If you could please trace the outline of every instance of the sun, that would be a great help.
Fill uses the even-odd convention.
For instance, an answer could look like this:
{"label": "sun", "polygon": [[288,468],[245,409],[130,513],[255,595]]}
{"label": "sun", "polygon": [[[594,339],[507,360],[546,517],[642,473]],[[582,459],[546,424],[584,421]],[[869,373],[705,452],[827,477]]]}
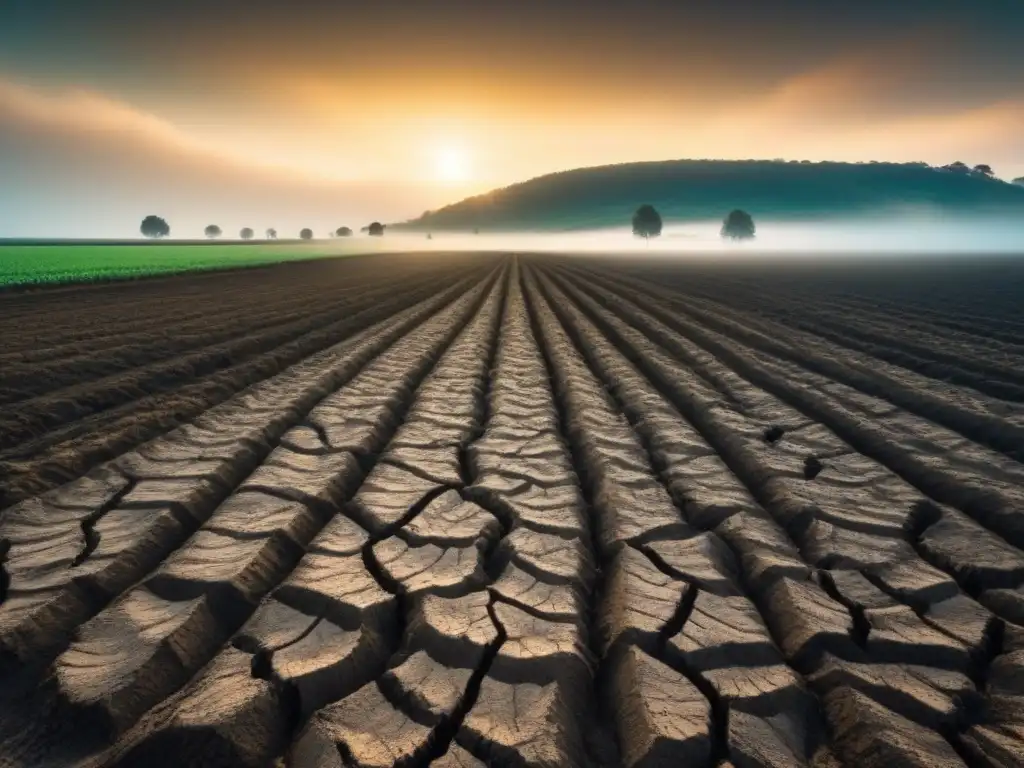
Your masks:
{"label": "sun", "polygon": [[438,180],[447,183],[468,181],[471,175],[470,159],[468,154],[464,148],[453,145],[438,147],[434,154],[434,170]]}

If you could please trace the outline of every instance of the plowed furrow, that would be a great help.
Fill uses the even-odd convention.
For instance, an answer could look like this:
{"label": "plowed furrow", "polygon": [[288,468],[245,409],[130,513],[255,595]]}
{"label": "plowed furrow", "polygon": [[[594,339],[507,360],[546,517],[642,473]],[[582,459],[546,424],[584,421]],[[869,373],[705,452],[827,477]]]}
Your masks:
{"label": "plowed furrow", "polygon": [[992,358],[984,358],[974,354],[980,344],[975,341],[943,339],[918,333],[912,335],[904,323],[898,335],[893,335],[890,324],[887,329],[877,328],[844,318],[840,313],[833,312],[831,318],[814,313],[799,312],[783,314],[782,322],[796,330],[813,334],[823,339],[943,382],[972,388],[989,396],[1018,402],[1024,399],[1024,354],[997,351]]}
{"label": "plowed furrow", "polygon": [[[334,395],[322,399],[308,418],[329,421],[342,437],[350,438],[364,449],[339,450],[315,457],[294,454],[281,445],[215,510],[193,511],[202,526],[154,572],[76,629],[72,645],[57,658],[34,699],[79,730],[79,747],[85,749],[111,742],[129,729],[145,712],[173,694],[216,655],[218,649],[245,620],[265,594],[295,566],[305,548],[359,482],[363,472],[360,456],[375,457],[408,408],[410,396],[435,360],[482,301],[485,285],[479,285],[398,341]],[[121,511],[130,517],[132,505],[150,502],[138,484],[104,520]],[[352,430],[345,427],[345,414],[351,411],[375,412],[373,424],[361,419]],[[114,565],[132,557],[120,541],[111,541]],[[70,741],[58,745],[36,743],[34,747],[72,749]],[[100,579],[110,573],[98,563]]]}
{"label": "plowed furrow", "polygon": [[815,419],[820,420],[857,451],[880,462],[936,500],[962,509],[1018,548],[1024,544],[1024,529],[1015,510],[1021,507],[1024,478],[1020,464],[969,441],[961,435],[794,364],[775,359],[715,331],[658,307],[657,301],[644,298],[644,305],[658,320],[713,353],[744,377]]}
{"label": "plowed furrow", "polygon": [[[379,301],[387,292],[361,287],[340,292],[327,308],[312,313],[309,308],[314,296],[300,296],[286,302],[280,300],[268,302],[258,318],[247,318],[242,307],[230,307],[225,311],[204,316],[192,327],[174,327],[145,335],[118,339],[106,350],[90,343],[88,350],[72,349],[47,363],[29,362],[0,363],[0,404],[8,411],[14,403],[25,402],[25,407],[31,408],[31,401],[44,397],[76,400],[89,398],[89,382],[102,379],[117,387],[139,387],[151,392],[175,386],[174,373],[189,367],[194,373],[240,359],[245,353],[247,339],[258,339],[261,348],[265,349],[345,318],[359,305],[368,306],[374,298]],[[124,382],[127,372],[134,376],[131,382]],[[173,361],[167,366],[157,365],[164,361]]]}
{"label": "plowed furrow", "polygon": [[[948,314],[933,313],[922,319],[919,309],[916,313],[901,305],[866,299],[856,301],[840,296],[823,297],[808,291],[806,286],[784,287],[769,292],[751,281],[728,281],[719,279],[701,284],[698,292],[701,297],[711,299],[726,306],[778,319],[813,333],[819,327],[808,318],[827,323],[834,331],[848,331],[853,324],[865,332],[864,338],[879,343],[904,342],[910,340],[916,352],[929,359],[942,355],[948,346],[955,345],[963,351],[968,359],[976,358],[979,365],[1002,364],[1019,358],[1024,349],[1020,344],[1009,343],[991,334],[991,329],[957,322]],[[954,322],[948,327],[937,322],[940,317]],[[954,357],[950,362],[963,365],[963,360]],[[691,292],[691,285],[686,285],[686,292]]]}
{"label": "plowed furrow", "polygon": [[[246,331],[238,337],[225,342],[204,347],[170,359],[136,367],[88,381],[78,382],[64,389],[59,389],[19,402],[0,410],[0,451],[14,447],[49,431],[128,402],[179,388],[184,382],[214,374],[224,368],[238,365],[288,342],[335,323],[344,323],[350,311],[372,306],[386,297],[390,289],[379,289],[364,297],[353,307],[323,316],[315,313],[290,324],[254,332]],[[415,295],[415,289],[409,286],[409,295]]]}
{"label": "plowed furrow", "polygon": [[[778,430],[769,443],[779,449],[791,443],[805,444],[793,449],[803,452],[803,477],[808,480],[818,480],[817,486],[842,483],[851,508],[861,510],[861,515],[829,516],[829,521],[869,534],[905,534],[914,530],[920,509],[932,507],[930,500],[896,475],[912,482],[931,497],[978,513],[982,522],[995,522],[995,531],[1009,533],[1008,539],[1012,542],[1017,521],[1007,504],[1013,503],[1004,496],[1001,516],[990,508],[979,510],[977,500],[951,494],[949,486],[959,482],[967,487],[990,492],[995,483],[990,467],[986,477],[980,474],[982,462],[971,464],[968,451],[960,447],[959,465],[947,467],[943,482],[922,483],[915,481],[915,473],[906,474],[899,459],[887,463],[885,457],[904,456],[911,462],[916,459],[896,437],[878,438],[869,445],[863,438],[864,434],[878,434],[878,427],[868,427],[866,419],[855,420],[850,417],[835,419],[836,409],[807,409],[804,400],[798,398],[788,400],[802,411],[822,419],[823,426],[809,433],[804,429],[795,430],[774,410],[765,411],[760,424],[749,428],[771,425],[760,434],[769,436],[769,430]],[[963,588],[977,596],[989,589],[1016,588],[1019,584],[1015,558],[1006,554],[1017,550],[998,537],[976,528],[973,538],[984,543],[993,560],[1005,562],[1004,572],[984,585],[961,575],[957,577]],[[610,300],[656,340],[671,336],[673,332],[629,302]],[[763,372],[768,363],[762,360],[762,367],[745,369],[734,366],[755,383],[754,371]],[[801,524],[802,509],[798,504],[788,515]],[[971,486],[963,476],[973,467],[977,478]],[[938,461],[932,461],[932,473],[943,466]],[[992,453],[988,462],[1006,461]],[[824,425],[828,426],[827,439],[820,438]],[[790,409],[791,419],[799,420],[800,414]],[[859,449],[865,456],[858,459],[852,449]],[[885,417],[875,415],[874,421],[884,423]],[[883,450],[881,455],[862,446]],[[820,384],[822,395],[830,386]],[[708,418],[695,410],[695,418]],[[873,466],[869,456],[882,464]],[[1015,471],[1017,465],[1009,464],[1009,471]],[[821,475],[826,466],[834,470]],[[919,437],[916,447],[921,448],[923,441]],[[901,504],[902,510],[892,508],[894,504]],[[814,435],[809,443],[805,434]],[[783,410],[789,407],[776,401]],[[791,470],[796,476],[798,464]],[[1003,487],[1013,489],[1008,481]]]}
{"label": "plowed furrow", "polygon": [[[28,336],[19,338],[17,346],[25,349],[5,349],[0,355],[0,363],[6,367],[21,364],[50,364],[73,360],[86,352],[97,353],[123,347],[135,347],[149,344],[156,338],[187,339],[192,335],[238,322],[238,313],[250,311],[252,306],[262,306],[272,311],[270,317],[253,318],[254,324],[266,320],[281,322],[288,312],[295,312],[315,298],[318,292],[315,288],[296,286],[294,290],[283,292],[281,287],[269,287],[259,290],[226,292],[215,307],[195,307],[204,297],[174,297],[181,305],[173,315],[152,312],[147,300],[124,301],[111,308],[113,312],[105,318],[112,327],[100,328],[80,328],[73,322],[66,325],[54,321],[51,311],[39,312],[39,317],[20,319],[19,324],[36,323]],[[363,279],[347,290],[372,286],[372,281]],[[12,321],[15,317],[5,316],[5,320]],[[50,323],[40,322],[48,316]],[[71,340],[53,343],[62,338]]]}
{"label": "plowed furrow", "polygon": [[[196,421],[144,445],[72,483],[8,509],[0,525],[0,538],[7,543],[6,570],[9,582],[5,600],[0,606],[0,624],[7,649],[26,662],[40,648],[31,638],[39,633],[59,645],[47,618],[53,612],[63,623],[66,631],[74,626],[77,613],[91,611],[98,591],[82,573],[61,570],[79,548],[81,520],[91,519],[94,533],[98,524],[97,510],[111,511],[108,501],[131,483],[135,492],[131,499],[122,498],[132,508],[157,511],[165,507],[168,523],[208,515],[217,502],[267,455],[283,434],[328,393],[347,382],[366,363],[464,289],[462,284],[302,363],[211,410]],[[153,522],[152,514],[133,516],[141,532],[125,523],[129,543]]]}
{"label": "plowed furrow", "polygon": [[[209,281],[195,274],[170,279],[151,279],[118,286],[92,286],[92,290],[84,290],[81,286],[47,291],[29,296],[0,295],[0,333],[12,337],[0,355],[2,362],[45,362],[80,351],[84,347],[100,349],[118,345],[123,337],[131,338],[136,333],[159,334],[178,327],[188,328],[212,319],[229,318],[241,312],[251,312],[253,306],[271,306],[299,295],[323,294],[324,286],[298,270],[293,273],[279,275],[276,281],[261,280],[250,273],[237,274],[227,287],[224,280]],[[341,271],[349,280],[373,284],[375,277],[373,271],[356,269],[354,264],[345,264]],[[101,308],[88,325],[82,325],[83,310]],[[154,312],[154,298],[165,305]]]}
{"label": "plowed furrow", "polygon": [[[799,628],[776,616],[778,598],[789,579],[805,580],[811,573],[785,535],[697,433],[557,290],[545,283],[545,292],[579,349],[606,385],[611,398],[634,426],[633,451],[659,485],[651,485],[671,520],[670,499],[678,504],[677,523],[667,525],[659,536],[649,534],[629,542],[633,546],[618,555],[615,589],[609,597],[640,616],[613,630],[621,643],[637,637],[641,649],[679,670],[707,699],[711,717],[705,765],[728,759],[738,763],[774,754],[773,765],[806,765],[826,758],[826,731],[818,702],[790,663],[808,669],[800,649],[785,641]],[[656,604],[665,599],[660,628],[645,617],[644,602]],[[681,591],[674,604],[652,589],[652,584]],[[589,466],[603,467],[611,464],[597,449]],[[770,726],[764,717],[775,709],[784,711]],[[623,664],[644,667],[635,652]],[[680,705],[691,706],[693,696],[684,698]],[[778,730],[770,739],[760,732]],[[612,444],[626,445],[624,435]],[[774,560],[772,569],[761,564]]]}
{"label": "plowed furrow", "polygon": [[[347,765],[370,766],[590,765],[584,759],[579,719],[589,678],[581,617],[590,561],[581,535],[585,525],[569,459],[558,437],[557,420],[540,353],[531,335],[517,278],[510,279],[497,350],[487,384],[468,401],[462,388],[449,381],[450,398],[431,397],[394,439],[391,451],[423,450],[415,482],[431,472],[455,486],[439,495],[373,549],[373,568],[406,604],[408,618],[401,648],[383,677],[317,712],[292,750],[295,763],[334,753]],[[393,519],[403,504],[403,492],[384,493],[396,480],[391,468],[414,461],[408,455],[399,462],[381,462],[357,496],[351,513],[374,529]],[[471,383],[486,372],[477,366],[489,356],[479,355],[475,366],[463,361],[456,366]],[[537,474],[547,479],[543,488],[534,488],[519,478]],[[423,446],[424,438],[440,428],[441,441]],[[440,555],[438,550],[468,552],[469,557]],[[459,418],[467,406],[476,423]],[[486,408],[479,396],[487,390]],[[427,560],[430,569],[415,566]],[[447,433],[445,423],[458,428]]]}
{"label": "plowed furrow", "polygon": [[316,330],[245,362],[181,387],[176,391],[143,398],[80,420],[12,449],[9,456],[0,459],[0,466],[4,470],[0,487],[0,508],[17,500],[67,481],[87,471],[92,466],[178,425],[233,396],[245,388],[277,374],[284,369],[397,312],[419,300],[427,300],[437,289],[436,282],[432,290],[425,288],[420,292],[400,293],[352,314],[341,322]]}
{"label": "plowed furrow", "polygon": [[[307,750],[324,741],[324,725],[370,695],[360,690],[367,685],[380,697],[377,680],[396,659],[411,603],[429,594],[469,591],[482,577],[475,553],[483,553],[492,524],[467,535],[474,521],[460,516],[459,478],[454,469],[460,447],[478,427],[489,346],[493,344],[504,286],[500,282],[419,386],[404,384],[390,394],[383,375],[389,362],[382,357],[374,366],[385,366],[318,405],[306,420],[319,428],[298,427],[285,444],[306,446],[305,461],[311,468],[342,459],[360,469],[358,492],[344,491],[340,496],[352,499],[324,511],[330,519],[308,545],[296,567],[270,593],[216,659],[189,686],[170,711],[143,726],[118,749],[119,765],[143,765],[169,742],[184,750],[192,749],[198,734],[191,716],[202,712],[206,729],[198,740],[219,753],[235,755],[236,765],[259,765],[283,752],[294,731],[302,730],[294,750]],[[242,678],[235,684],[252,691],[252,696],[209,704],[211,688],[226,674]],[[406,461],[432,467],[438,481],[423,484],[418,477],[394,473],[395,464]],[[411,359],[410,336],[388,353],[397,361]],[[449,535],[446,521],[462,521],[461,535]],[[453,335],[464,324],[449,317],[445,326]],[[426,541],[409,531],[432,530],[436,538]],[[266,735],[254,743],[244,723]],[[376,706],[390,712],[397,705],[380,698]],[[447,392],[453,410],[437,411]],[[407,405],[400,411],[387,403],[398,398]],[[350,418],[360,412],[377,414],[375,418]],[[395,432],[382,453],[379,447],[390,432]],[[448,423],[437,424],[430,418],[437,414]],[[278,482],[279,494],[291,484]],[[446,552],[471,556],[447,558]],[[420,750],[435,742],[426,738]]]}
{"label": "plowed furrow", "polygon": [[[913,488],[899,492],[897,478],[876,478],[872,483],[890,499],[907,498],[902,526],[885,532],[877,512],[878,506],[863,484],[853,490],[835,486],[830,470],[817,479],[800,478],[801,453],[825,449],[836,459],[849,452],[822,433],[794,432],[768,449],[759,438],[760,423],[745,429],[735,421],[714,423],[725,408],[715,407],[709,393],[693,402],[694,382],[648,346],[649,342],[610,316],[601,323],[611,336],[638,354],[638,363],[671,394],[689,419],[700,425],[714,447],[732,464],[768,510],[785,525],[806,558],[819,569],[813,575],[825,593],[846,608],[847,617],[833,610],[830,628],[823,601],[808,591],[810,585],[791,582],[773,591],[765,608],[770,623],[779,622],[786,655],[807,674],[826,702],[847,696],[850,683],[839,670],[914,665],[920,675],[959,677],[959,698],[948,701],[946,720],[922,712],[918,706],[927,689],[912,684],[902,689],[904,701],[879,696],[877,690],[866,691],[862,681],[852,687],[944,739],[949,756],[963,753],[964,702],[979,695],[975,684],[986,675],[1006,626],[1003,622],[957,589],[954,578],[971,587],[963,569],[969,560],[955,542],[967,540],[986,554],[985,561],[1000,562],[1000,575],[985,574],[988,588],[1003,578],[1015,583],[1020,554],[954,510],[942,510],[923,499],[913,500]],[[849,724],[828,709],[838,744],[844,745]],[[935,530],[935,551],[921,545],[934,524],[946,530]],[[816,605],[815,621],[803,616],[794,621],[795,608],[804,612]],[[845,746],[846,758],[859,761],[860,747]],[[600,318],[603,310],[594,303],[581,299],[593,316]],[[611,377],[618,387],[627,378],[620,369]],[[650,429],[651,407],[648,401],[643,429]],[[944,562],[935,557],[939,549],[952,556]],[[939,589],[943,576],[936,567],[945,569],[947,589]],[[921,525],[922,510],[934,510]],[[597,347],[600,342],[591,335],[587,345]],[[721,437],[731,431],[735,433],[728,442]]]}
{"label": "plowed furrow", "polygon": [[[775,361],[792,363],[827,380],[847,385],[873,398],[879,398],[920,417],[940,424],[977,442],[1019,460],[1024,440],[1024,413],[1014,405],[938,384],[908,371],[895,370],[879,360],[860,359],[856,353],[846,351],[840,359],[835,350],[810,336],[777,325],[756,327],[754,321],[740,321],[701,304],[699,299],[680,300],[666,295],[659,289],[646,285],[642,291],[658,297],[651,308],[663,321],[683,323],[692,321],[772,357]],[[621,288],[621,281],[616,285],[605,282],[608,287]]]}
{"label": "plowed furrow", "polygon": [[[975,343],[981,328],[1013,335],[1013,269],[884,267],[645,262],[538,256],[464,259],[437,254],[274,268],[0,297],[1,325],[27,320],[34,326],[0,360],[14,362],[6,395],[14,407],[131,378],[124,400],[58,420],[33,440],[4,449],[0,489],[17,502],[0,510],[0,763],[5,768],[243,768],[726,767],[920,768],[1017,765],[1024,750],[1024,478],[1014,441],[1024,416],[1011,397],[1020,354],[1004,340]],[[193,381],[163,367],[194,355],[214,366]],[[217,358],[222,347],[249,344],[237,359]]]}

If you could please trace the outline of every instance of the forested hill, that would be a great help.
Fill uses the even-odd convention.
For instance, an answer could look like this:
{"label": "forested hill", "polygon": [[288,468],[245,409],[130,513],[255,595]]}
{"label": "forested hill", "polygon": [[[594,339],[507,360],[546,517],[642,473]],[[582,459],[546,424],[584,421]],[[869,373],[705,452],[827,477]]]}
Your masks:
{"label": "forested hill", "polygon": [[394,225],[397,230],[557,230],[626,225],[638,205],[651,202],[667,221],[720,219],[733,208],[744,208],[756,218],[834,217],[925,208],[951,213],[1011,212],[1024,216],[1024,188],[972,171],[960,164],[938,168],[923,164],[756,161],[682,160],[636,163],[578,169],[542,176],[452,204],[412,221]]}

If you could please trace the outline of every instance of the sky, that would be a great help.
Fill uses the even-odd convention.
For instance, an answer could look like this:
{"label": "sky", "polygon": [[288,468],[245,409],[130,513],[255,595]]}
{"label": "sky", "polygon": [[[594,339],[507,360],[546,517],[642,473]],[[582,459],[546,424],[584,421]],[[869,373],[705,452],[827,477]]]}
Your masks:
{"label": "sky", "polygon": [[200,237],[204,226],[276,228],[285,236],[306,225],[316,230],[406,219],[460,198],[553,171],[611,163],[678,158],[868,160],[989,163],[1003,179],[1024,175],[1024,0],[582,0],[419,0],[413,1],[275,0],[0,0],[0,236],[131,236],[145,214],[163,215],[177,237]]}

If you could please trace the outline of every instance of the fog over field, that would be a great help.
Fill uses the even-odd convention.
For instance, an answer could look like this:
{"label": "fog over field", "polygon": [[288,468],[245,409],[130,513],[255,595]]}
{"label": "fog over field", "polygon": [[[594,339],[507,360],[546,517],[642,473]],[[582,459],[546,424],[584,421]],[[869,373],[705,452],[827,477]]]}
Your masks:
{"label": "fog over field", "polygon": [[[757,221],[757,236],[753,241],[739,242],[721,239],[719,232],[722,222],[710,221],[666,224],[661,236],[646,242],[632,235],[629,227],[555,233],[535,233],[523,232],[470,234],[435,232],[429,241],[423,233],[387,233],[381,241],[372,243],[374,250],[398,251],[411,250],[485,250],[494,251],[620,253],[632,251],[655,253],[719,252],[723,254],[766,253],[820,254],[829,252],[926,253],[951,252],[974,253],[1024,253],[1024,220],[994,217],[940,217],[932,215],[892,215],[873,218],[823,221]],[[366,237],[351,244],[362,246]]]}

